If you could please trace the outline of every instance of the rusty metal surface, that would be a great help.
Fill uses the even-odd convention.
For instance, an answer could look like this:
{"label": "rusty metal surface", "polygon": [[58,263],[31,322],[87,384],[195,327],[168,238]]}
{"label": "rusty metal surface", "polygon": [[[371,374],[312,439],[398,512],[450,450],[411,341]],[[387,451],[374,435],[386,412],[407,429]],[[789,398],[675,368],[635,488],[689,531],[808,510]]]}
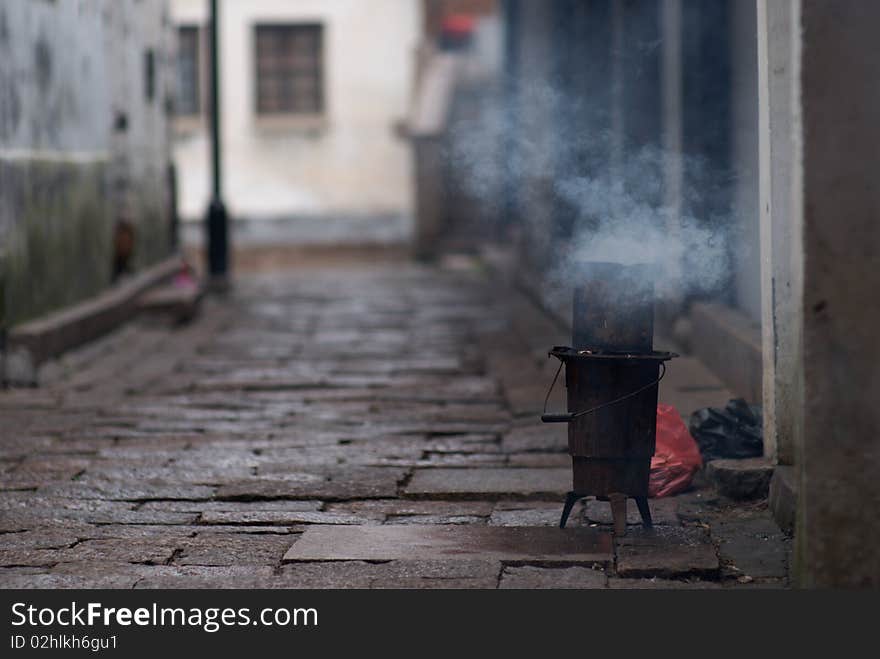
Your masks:
{"label": "rusty metal surface", "polygon": [[654,452],[658,387],[656,383],[638,393],[611,405],[602,404],[624,397],[658,380],[660,361],[601,361],[588,362],[576,361],[566,362],[566,382],[569,412],[598,408],[595,412],[575,417],[569,424],[569,448],[571,456],[603,458],[650,458]]}

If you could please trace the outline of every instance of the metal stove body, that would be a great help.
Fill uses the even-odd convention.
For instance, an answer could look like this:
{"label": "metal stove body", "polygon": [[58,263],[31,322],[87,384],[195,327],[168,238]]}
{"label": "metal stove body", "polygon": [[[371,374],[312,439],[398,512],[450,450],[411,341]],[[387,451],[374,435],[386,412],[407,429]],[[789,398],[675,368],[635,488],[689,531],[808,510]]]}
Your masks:
{"label": "metal stove body", "polygon": [[573,470],[573,486],[566,499],[560,524],[563,528],[575,502],[588,496],[610,501],[616,534],[626,533],[626,497],[635,499],[645,527],[651,526],[648,492],[651,459],[655,449],[656,417],[659,383],[666,369],[665,363],[677,354],[653,351],[654,279],[652,266],[594,262],[579,267],[582,282],[573,293],[573,346],[554,347],[549,354],[560,360],[560,370],[564,367],[568,412],[564,414],[543,414],[543,422],[568,422],[568,441]]}

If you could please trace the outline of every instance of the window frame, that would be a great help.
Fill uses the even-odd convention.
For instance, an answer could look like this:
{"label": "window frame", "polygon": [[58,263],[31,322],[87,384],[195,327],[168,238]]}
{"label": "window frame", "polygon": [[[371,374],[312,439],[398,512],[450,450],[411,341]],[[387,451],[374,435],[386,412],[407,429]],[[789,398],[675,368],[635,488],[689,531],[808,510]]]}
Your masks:
{"label": "window frame", "polygon": [[[252,88],[253,94],[251,109],[257,125],[264,128],[288,128],[321,129],[325,128],[328,109],[327,76],[327,26],[321,20],[282,20],[258,20],[251,25],[252,55]],[[280,111],[266,111],[260,109],[261,100],[260,92],[259,33],[260,28],[281,29],[312,28],[317,30],[317,47],[314,54],[316,61],[316,76],[317,110],[309,111],[284,110]]]}
{"label": "window frame", "polygon": [[[193,113],[181,114],[179,106],[175,102],[174,111],[174,123],[176,128],[184,132],[203,127],[207,120],[209,111],[210,61],[209,37],[210,27],[206,22],[188,21],[174,24],[179,47],[179,35],[181,29],[191,29],[196,31],[196,65],[195,70],[197,89],[196,99],[198,104],[197,110]],[[176,101],[179,87],[179,77],[176,77],[175,94]],[[177,57],[176,66],[179,66],[179,51]],[[179,76],[177,69],[174,76]]]}

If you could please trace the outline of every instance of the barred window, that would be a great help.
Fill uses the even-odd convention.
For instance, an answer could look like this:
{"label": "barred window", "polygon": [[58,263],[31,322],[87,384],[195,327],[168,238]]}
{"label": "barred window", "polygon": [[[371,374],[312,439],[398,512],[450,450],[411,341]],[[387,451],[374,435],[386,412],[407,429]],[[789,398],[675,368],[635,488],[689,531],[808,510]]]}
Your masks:
{"label": "barred window", "polygon": [[273,24],[269,25],[257,25],[255,29],[256,55],[256,111],[261,115],[284,114],[320,114],[324,105],[323,82],[323,27],[317,24],[305,24],[287,25]]}
{"label": "barred window", "polygon": [[176,113],[181,116],[190,116],[199,114],[201,110],[201,87],[200,74],[201,70],[199,36],[199,28],[194,26],[183,26],[178,28],[177,88],[176,95]]}

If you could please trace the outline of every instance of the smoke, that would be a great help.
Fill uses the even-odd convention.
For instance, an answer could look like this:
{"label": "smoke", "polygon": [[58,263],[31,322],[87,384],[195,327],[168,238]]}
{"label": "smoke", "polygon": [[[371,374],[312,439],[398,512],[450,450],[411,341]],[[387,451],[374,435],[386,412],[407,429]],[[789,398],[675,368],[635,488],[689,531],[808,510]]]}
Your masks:
{"label": "smoke", "polygon": [[[520,213],[528,251],[545,255],[544,284],[549,296],[576,283],[577,263],[592,261],[655,265],[657,297],[679,299],[696,295],[717,295],[729,282],[732,265],[731,232],[738,223],[732,222],[729,200],[731,173],[704,157],[671,152],[659,144],[643,144],[636,148],[615,143],[606,116],[586,99],[570,97],[547,83],[520,88],[515,114],[500,101],[500,95],[488,96],[478,103],[468,118],[454,121],[447,155],[459,189],[478,201],[487,217],[505,213],[506,180],[516,181],[513,193],[524,213]],[[558,130],[571,117],[577,117],[580,130]],[[681,171],[678,195],[668,193],[676,171]]]}

